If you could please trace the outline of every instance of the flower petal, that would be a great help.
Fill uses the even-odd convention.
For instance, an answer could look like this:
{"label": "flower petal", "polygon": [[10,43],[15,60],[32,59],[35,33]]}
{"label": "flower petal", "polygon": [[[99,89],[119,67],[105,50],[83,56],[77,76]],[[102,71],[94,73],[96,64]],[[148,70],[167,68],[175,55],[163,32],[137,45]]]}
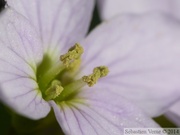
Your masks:
{"label": "flower petal", "polygon": [[147,113],[152,116],[156,116],[164,112],[167,107],[180,98],[180,90],[179,92],[180,85],[179,81],[180,79],[180,61],[179,63],[180,55],[180,27],[179,22],[172,18],[163,14],[147,14],[145,15],[139,15],[135,16],[131,15],[123,15],[101,25],[94,30],[81,44],[84,45],[85,54],[83,57],[82,68],[79,70],[81,71],[78,77],[90,74],[94,67],[105,65],[109,67],[110,72],[108,76],[100,80],[97,84],[100,87],[106,87],[129,99],[140,106]]}
{"label": "flower petal", "polygon": [[87,88],[87,89],[80,92],[78,96],[73,99],[69,101],[67,101],[61,102],[59,106],[54,103],[55,102],[50,102],[54,110],[56,117],[64,132],[69,135],[118,135],[123,134],[123,129],[125,128],[136,127],[158,127],[158,125],[156,124],[149,118],[133,105],[125,100],[125,99],[110,91],[104,89],[104,90],[101,89],[96,87],[92,88]]}
{"label": "flower petal", "polygon": [[178,126],[180,126],[180,101],[178,101],[175,105],[174,104],[166,114],[166,115],[171,121],[172,119],[172,123],[173,122]]}
{"label": "flower petal", "polygon": [[171,2],[168,0],[98,0],[98,4],[101,18],[104,20],[106,20],[111,18],[119,14],[124,13],[134,13],[138,14],[147,12],[151,11],[155,11],[168,12],[166,13],[172,12],[172,9],[174,9],[172,4],[174,3],[173,0],[171,0]]}
{"label": "flower petal", "polygon": [[36,32],[33,28],[25,18],[14,11],[14,10],[8,8],[3,12],[1,13],[0,20],[0,78],[0,96],[1,100],[12,108],[17,112],[23,115],[33,119],[38,119],[46,116],[50,109],[49,104],[45,102],[42,98],[41,94],[38,90],[38,85],[36,81],[36,72],[37,64],[42,60],[43,54],[43,50],[41,44],[40,39]]}
{"label": "flower petal", "polygon": [[178,17],[176,18],[180,19],[180,1],[178,0],[174,0],[170,2],[171,8],[170,10],[173,16]]}
{"label": "flower petal", "polygon": [[74,45],[74,43],[82,39],[85,35],[88,29],[90,22],[92,12],[94,3],[94,0],[52,0],[31,0],[31,2],[30,2],[26,0],[7,0],[8,5],[12,7],[29,19],[39,32],[42,37],[44,47],[45,51],[51,52],[51,55],[58,55],[59,58],[60,53],[59,51],[66,48],[66,51],[70,47]]}

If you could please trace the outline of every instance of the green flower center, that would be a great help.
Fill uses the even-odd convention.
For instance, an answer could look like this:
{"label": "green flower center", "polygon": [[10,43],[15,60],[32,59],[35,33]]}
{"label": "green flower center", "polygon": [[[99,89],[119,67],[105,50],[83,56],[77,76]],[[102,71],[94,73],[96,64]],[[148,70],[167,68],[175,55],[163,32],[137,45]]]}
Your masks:
{"label": "green flower center", "polygon": [[109,71],[107,67],[106,66],[102,66],[94,68],[93,73],[87,76],[84,76],[78,80],[74,79],[80,66],[81,62],[81,57],[84,51],[84,50],[81,45],[80,45],[76,43],[73,47],[70,48],[66,54],[60,56],[60,61],[58,61],[55,65],[49,56],[47,55],[44,56],[43,60],[37,69],[37,75],[36,73],[38,85],[44,99],[48,101],[49,100],[53,100],[57,102],[66,101],[72,99],[82,88],[83,87],[87,85],[91,87],[95,84],[96,84],[99,79],[106,76],[107,75]]}

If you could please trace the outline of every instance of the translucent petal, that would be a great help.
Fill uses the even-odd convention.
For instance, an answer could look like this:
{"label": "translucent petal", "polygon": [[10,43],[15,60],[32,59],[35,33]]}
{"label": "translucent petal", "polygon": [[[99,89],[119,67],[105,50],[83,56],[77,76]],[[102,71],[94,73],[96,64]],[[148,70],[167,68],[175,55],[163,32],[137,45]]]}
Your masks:
{"label": "translucent petal", "polygon": [[171,14],[179,19],[180,19],[180,1],[178,0],[172,0],[170,3],[171,7],[170,12],[171,10]]}
{"label": "translucent petal", "polygon": [[[174,0],[98,0],[98,5],[100,14],[102,19],[104,20],[109,19],[113,17],[119,15],[117,14],[127,13],[142,14],[140,13],[159,11],[168,13],[172,13],[174,10],[175,5],[172,4],[174,4]],[[178,1],[180,0],[176,0]]]}
{"label": "translucent petal", "polygon": [[179,81],[180,79],[180,61],[179,63],[180,55],[180,26],[177,20],[164,14],[146,14],[144,15],[122,15],[108,22],[108,21],[98,27],[83,41],[81,43],[84,47],[85,52],[82,61],[82,66],[79,73],[79,77],[90,74],[94,67],[104,65],[109,67],[110,72],[108,76],[100,80],[97,84],[101,87],[106,87],[129,99],[144,109],[145,112],[152,116],[156,116],[162,113],[172,104],[180,98],[180,90],[179,92],[180,85]]}
{"label": "translucent petal", "polygon": [[124,128],[137,127],[158,127],[158,125],[156,124],[149,118],[145,115],[137,108],[132,104],[128,102],[123,98],[114,93],[113,93],[109,90],[103,90],[100,88],[95,87],[93,88],[86,88],[88,89],[82,91],[74,98],[69,101],[60,102],[58,106],[57,104],[53,102],[50,103],[52,106],[54,110],[57,120],[61,126],[65,134],[72,135],[118,135],[123,134]]}
{"label": "translucent petal", "polygon": [[174,104],[166,114],[167,117],[178,126],[180,126],[180,101],[178,101],[175,105]]}
{"label": "translucent petal", "polygon": [[88,29],[90,22],[92,12],[94,3],[94,0],[40,0],[31,0],[31,2],[30,2],[26,0],[7,0],[8,5],[14,8],[20,13],[22,14],[31,21],[31,23],[35,26],[42,38],[45,51],[51,52],[51,56],[56,55],[60,56],[60,50],[65,50],[69,49],[69,47],[73,46],[75,42],[77,42],[82,39],[85,35]]}
{"label": "translucent petal", "polygon": [[14,11],[14,10],[7,8],[2,14],[1,12],[0,21],[0,78],[0,97],[3,102],[8,105],[12,108],[17,112],[23,115],[33,119],[38,119],[46,116],[50,109],[49,105],[43,100],[36,81],[36,71],[37,65],[42,59],[43,54],[43,50],[41,45],[40,38],[34,29],[25,18]]}

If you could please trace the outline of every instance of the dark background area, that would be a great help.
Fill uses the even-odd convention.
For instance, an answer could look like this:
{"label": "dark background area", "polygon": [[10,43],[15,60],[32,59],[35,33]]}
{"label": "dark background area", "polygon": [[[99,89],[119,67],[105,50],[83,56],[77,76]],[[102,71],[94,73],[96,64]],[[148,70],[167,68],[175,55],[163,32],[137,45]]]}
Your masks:
{"label": "dark background area", "polygon": [[3,9],[6,3],[4,0],[0,0],[0,11]]}
{"label": "dark background area", "polygon": [[[0,104],[0,135],[6,135],[9,131],[11,124],[11,118],[9,114],[6,110],[4,105],[1,104],[1,101]],[[4,0],[0,0],[0,12],[4,9],[6,2]]]}

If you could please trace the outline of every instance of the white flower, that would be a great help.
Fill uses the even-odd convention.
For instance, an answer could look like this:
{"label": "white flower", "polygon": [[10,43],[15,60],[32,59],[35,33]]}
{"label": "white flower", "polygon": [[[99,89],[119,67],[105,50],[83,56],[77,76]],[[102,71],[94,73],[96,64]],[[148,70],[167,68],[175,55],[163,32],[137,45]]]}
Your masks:
{"label": "white flower", "polygon": [[[134,102],[141,102],[141,107],[148,107],[150,116],[159,114],[168,106],[178,98],[180,94],[177,89],[180,85],[179,81],[180,65],[178,62],[180,56],[179,35],[178,30],[180,28],[176,21],[170,19],[162,14],[158,15],[136,16],[127,15],[118,17],[102,24],[93,31],[85,38],[86,33],[89,25],[94,2],[91,0],[42,0],[32,0],[30,3],[25,0],[7,0],[8,6],[0,17],[0,88],[1,100],[20,114],[33,119],[39,119],[45,117],[49,112],[52,105],[57,119],[65,134],[80,135],[104,135],[108,134],[115,135],[123,134],[123,127],[158,127],[155,123],[144,114],[134,105],[123,97],[129,97]],[[169,99],[170,95],[174,95],[174,99]],[[78,41],[82,46],[76,44]],[[156,94],[153,93],[158,90]]]}

